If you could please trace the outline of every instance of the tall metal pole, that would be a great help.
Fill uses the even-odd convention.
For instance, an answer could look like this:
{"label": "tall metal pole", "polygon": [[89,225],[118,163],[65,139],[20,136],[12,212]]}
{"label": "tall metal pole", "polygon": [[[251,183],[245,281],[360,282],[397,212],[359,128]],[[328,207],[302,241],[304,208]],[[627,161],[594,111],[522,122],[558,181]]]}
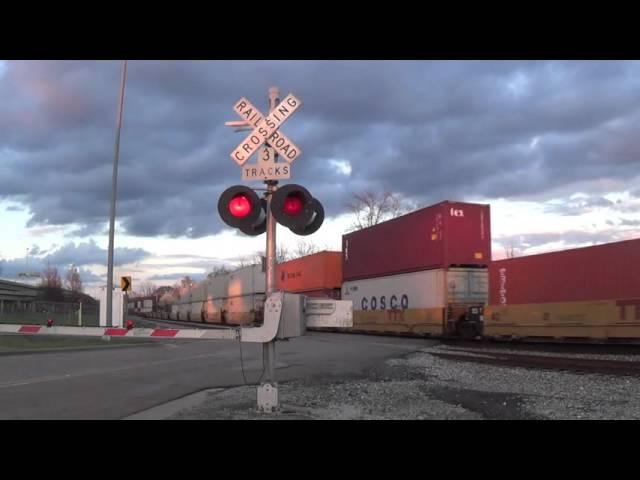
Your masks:
{"label": "tall metal pole", "polygon": [[[271,212],[271,205],[272,195],[277,189],[277,181],[271,180],[267,180],[265,183],[267,187],[267,203],[266,244],[266,296],[271,295],[275,290],[276,245],[276,222]],[[267,343],[263,343],[263,360],[265,365],[266,375],[265,384],[267,384],[266,389],[270,392],[275,399],[273,403],[275,408],[277,408],[277,385],[275,379],[275,365],[276,361],[275,344],[275,339]],[[276,107],[280,100],[280,95],[278,87],[271,87],[269,90],[269,112],[273,111]],[[266,388],[263,383],[259,388]],[[277,155],[274,155],[275,160],[277,163]],[[259,399],[258,404],[262,404]]]}
{"label": "tall metal pole", "polygon": [[127,61],[123,60],[121,68],[121,77],[119,99],[116,120],[116,134],[115,138],[111,201],[110,212],[110,226],[109,235],[108,258],[107,287],[107,294],[106,317],[107,326],[112,326],[112,311],[113,289],[113,264],[114,242],[115,217],[116,213],[117,175],[120,145],[120,137],[124,99],[125,81],[126,77]]}

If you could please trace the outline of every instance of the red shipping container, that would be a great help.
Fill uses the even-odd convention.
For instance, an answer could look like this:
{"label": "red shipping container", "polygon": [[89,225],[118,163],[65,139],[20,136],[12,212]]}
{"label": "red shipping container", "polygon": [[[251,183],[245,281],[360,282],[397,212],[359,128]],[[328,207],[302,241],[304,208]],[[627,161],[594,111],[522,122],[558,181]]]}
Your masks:
{"label": "red shipping container", "polygon": [[342,279],[342,252],[323,251],[315,254],[309,255],[276,265],[276,289],[286,291],[299,293],[322,290],[341,289]]}
{"label": "red shipping container", "polygon": [[454,266],[487,266],[491,259],[490,205],[445,201],[370,227],[347,234],[342,236],[343,264],[344,281],[349,281]]}
{"label": "red shipping container", "polygon": [[491,305],[506,305],[624,299],[640,299],[640,278],[638,271],[640,264],[640,239],[636,239],[606,244],[495,261],[490,265],[489,300]]}

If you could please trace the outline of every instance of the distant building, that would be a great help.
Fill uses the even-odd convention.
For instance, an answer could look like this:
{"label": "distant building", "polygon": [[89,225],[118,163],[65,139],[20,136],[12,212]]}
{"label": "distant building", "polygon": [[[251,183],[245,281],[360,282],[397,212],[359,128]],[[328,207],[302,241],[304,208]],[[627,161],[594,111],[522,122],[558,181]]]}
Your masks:
{"label": "distant building", "polygon": [[[52,300],[48,296],[51,289],[47,289],[40,286],[0,279],[0,314],[18,311],[35,311],[37,302],[47,302]],[[65,289],[56,289],[55,302],[76,303],[81,302],[85,305],[97,305],[98,301],[86,294]]]}
{"label": "distant building", "polygon": [[35,302],[39,296],[40,290],[37,286],[5,280],[0,280],[0,314],[7,312],[7,313],[20,310],[34,311],[35,307]]}

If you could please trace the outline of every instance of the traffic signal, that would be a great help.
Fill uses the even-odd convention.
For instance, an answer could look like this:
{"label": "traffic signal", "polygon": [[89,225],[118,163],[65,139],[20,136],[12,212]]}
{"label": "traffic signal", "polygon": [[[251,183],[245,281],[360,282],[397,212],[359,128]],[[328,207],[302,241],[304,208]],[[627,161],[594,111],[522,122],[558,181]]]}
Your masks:
{"label": "traffic signal", "polygon": [[316,199],[312,197],[308,190],[301,186],[296,184],[289,184],[280,188],[272,194],[271,205],[271,212],[278,223],[288,228],[294,233],[298,235],[309,235],[317,231],[322,224],[324,219],[324,210],[320,202]]}
{"label": "traffic signal", "polygon": [[250,188],[242,185],[237,185],[229,188],[223,192],[219,199],[218,206],[218,210],[221,217],[225,223],[232,227],[240,229],[243,233],[253,236],[260,235],[266,231],[266,200],[260,199],[256,193]]}

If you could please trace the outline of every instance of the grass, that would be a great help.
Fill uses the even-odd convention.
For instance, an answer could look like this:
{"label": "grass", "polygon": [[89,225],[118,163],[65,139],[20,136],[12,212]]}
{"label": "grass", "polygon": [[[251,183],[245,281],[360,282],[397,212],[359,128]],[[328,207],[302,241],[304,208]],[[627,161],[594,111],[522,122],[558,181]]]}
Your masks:
{"label": "grass", "polygon": [[0,352],[30,351],[35,350],[66,349],[93,347],[100,347],[122,345],[137,345],[151,343],[155,340],[141,338],[133,339],[127,339],[111,337],[109,341],[105,340],[101,337],[54,336],[52,335],[24,335],[8,334],[6,335],[0,335]]}

